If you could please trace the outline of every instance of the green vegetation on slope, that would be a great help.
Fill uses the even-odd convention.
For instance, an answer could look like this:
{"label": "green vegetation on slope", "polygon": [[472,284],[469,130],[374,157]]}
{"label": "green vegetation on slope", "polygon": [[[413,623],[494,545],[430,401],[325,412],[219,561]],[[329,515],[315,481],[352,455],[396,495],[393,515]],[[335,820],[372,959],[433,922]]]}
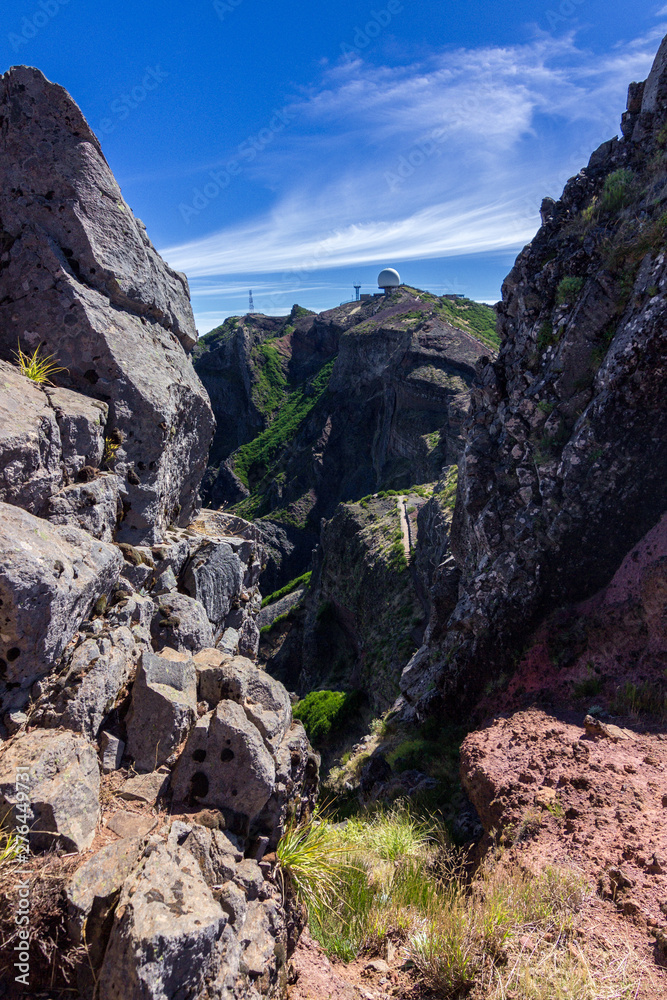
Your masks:
{"label": "green vegetation on slope", "polygon": [[191,355],[193,362],[197,361],[200,357],[208,351],[231,337],[234,331],[238,326],[240,317],[229,317],[220,325],[199,338],[195,346]]}
{"label": "green vegetation on slope", "polygon": [[[386,954],[390,942],[400,941],[407,952],[415,979],[432,994],[446,1000],[457,1000],[472,993],[490,1000],[519,996],[534,1000],[565,996],[585,1000],[608,1000],[633,996],[646,969],[630,947],[610,963],[607,952],[579,930],[584,903],[595,893],[578,872],[552,866],[535,875],[500,857],[493,857],[470,878],[464,859],[448,845],[446,835],[433,817],[420,817],[403,806],[388,811],[361,815],[336,826],[321,820],[288,831],[276,850],[282,879],[289,880],[299,900],[308,907],[311,932],[331,955],[348,962],[363,954]],[[536,818],[534,823],[551,822],[549,815]],[[594,974],[602,965],[606,971],[603,977]]]}
{"label": "green vegetation on slope", "polygon": [[286,360],[279,352],[270,338],[254,348],[251,353],[256,380],[252,389],[252,398],[259,411],[267,417],[272,416],[283,403],[286,394],[289,390],[288,382],[284,370]]}
{"label": "green vegetation on slope", "polygon": [[293,709],[293,717],[302,721],[310,740],[317,749],[331,737],[335,738],[338,733],[349,726],[350,717],[359,710],[362,697],[359,692],[342,692],[324,690],[309,692],[304,699],[296,703]]}
{"label": "green vegetation on slope", "polygon": [[495,310],[483,303],[476,302],[465,298],[457,299],[442,298],[440,302],[439,311],[454,325],[466,331],[495,352],[499,349],[500,343],[496,328],[496,317]]}
{"label": "green vegetation on slope", "polygon": [[[234,472],[248,488],[259,483],[270,471],[286,444],[294,438],[299,428],[314,408],[327,388],[334,363],[333,359],[324,365],[310,382],[308,392],[303,385],[290,390],[283,390],[287,393],[275,417],[268,427],[255,438],[237,450],[233,457]],[[263,369],[263,377],[265,381],[265,398],[271,400],[277,398],[278,388],[278,374],[270,353]]]}
{"label": "green vegetation on slope", "polygon": [[311,577],[312,571],[308,571],[290,581],[282,587],[271,594],[263,598],[261,607],[263,608],[275,602],[288,595],[294,591],[302,587],[308,587]]}

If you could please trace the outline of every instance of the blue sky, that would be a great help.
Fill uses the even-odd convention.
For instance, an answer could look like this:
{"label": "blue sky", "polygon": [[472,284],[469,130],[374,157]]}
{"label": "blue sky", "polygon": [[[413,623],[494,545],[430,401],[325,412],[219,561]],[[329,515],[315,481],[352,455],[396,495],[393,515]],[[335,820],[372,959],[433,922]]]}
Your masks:
{"label": "blue sky", "polygon": [[397,266],[405,282],[437,292],[456,292],[493,302],[519,248],[535,233],[542,196],[557,196],[599,143],[617,133],[629,81],[645,78],[667,24],[667,7],[662,4],[631,5],[615,0],[516,0],[510,5],[491,0],[400,0],[306,4],[288,0],[195,0],[189,3],[63,0],[15,0],[0,11],[2,65],[33,64],[70,91],[96,132],[126,198],[167,260],[189,276],[197,324],[203,334],[229,314],[246,312],[250,287],[259,311],[284,314],[296,302],[320,311],[352,296],[354,281],[372,291],[381,265]]}

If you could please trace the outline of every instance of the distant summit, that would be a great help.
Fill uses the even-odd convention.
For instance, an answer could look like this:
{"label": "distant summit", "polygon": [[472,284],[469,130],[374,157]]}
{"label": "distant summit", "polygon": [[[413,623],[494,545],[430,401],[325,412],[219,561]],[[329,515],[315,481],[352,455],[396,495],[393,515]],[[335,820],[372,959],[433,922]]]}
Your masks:
{"label": "distant summit", "polygon": [[[316,315],[296,305],[288,317],[269,317],[257,314],[231,318],[201,339],[194,352],[195,367],[210,395],[217,422],[203,498],[215,507],[232,507],[240,516],[270,520],[274,535],[289,536],[289,570],[294,576],[318,540],[321,518],[330,518],[339,502],[357,499],[380,489],[399,489],[437,479],[443,467],[458,460],[460,429],[477,360],[497,350],[494,309],[469,300],[440,297],[403,285],[384,295],[350,302]],[[275,581],[265,582],[265,589],[284,578],[282,568]]]}

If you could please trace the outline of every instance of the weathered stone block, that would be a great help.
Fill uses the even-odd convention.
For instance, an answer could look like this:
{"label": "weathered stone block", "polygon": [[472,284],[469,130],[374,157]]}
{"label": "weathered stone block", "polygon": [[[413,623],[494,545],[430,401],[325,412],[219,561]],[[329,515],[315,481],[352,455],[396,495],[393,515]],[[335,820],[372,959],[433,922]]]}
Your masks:
{"label": "weathered stone block", "polygon": [[[31,849],[38,851],[48,850],[59,843],[68,851],[83,851],[92,844],[99,815],[99,796],[100,774],[95,748],[82,736],[68,732],[56,732],[48,730],[35,730],[23,734],[5,749],[0,759],[0,813],[8,809],[16,825],[22,826],[21,811],[17,810],[24,787],[29,809],[34,816],[34,822],[28,821]],[[17,785],[17,768],[27,768],[27,780]]]}
{"label": "weathered stone block", "polygon": [[217,625],[221,625],[230,610],[233,600],[239,596],[243,585],[243,570],[241,561],[230,545],[223,541],[208,541],[199,547],[185,567],[182,576],[184,586],[190,596],[198,600],[204,607],[210,621]]}
{"label": "weathered stone block", "polygon": [[227,917],[204,880],[194,856],[186,850],[168,847],[165,843],[150,847],[144,863],[126,883],[121,894],[99,980],[99,1000],[161,1000],[201,996],[207,979],[215,975],[220,959],[220,944]]}
{"label": "weathered stone block", "polygon": [[154,647],[159,650],[166,646],[187,652],[196,652],[203,648],[213,646],[214,639],[212,627],[204,609],[200,603],[192,598],[180,593],[171,593],[156,599],[157,611],[152,620],[151,631]]}
{"label": "weathered stone block", "polygon": [[151,771],[166,761],[187,734],[196,717],[197,695],[196,671],[192,660],[180,661],[170,660],[152,653],[144,652],[132,692],[132,701],[127,720],[128,752],[134,759],[136,768],[141,771]]}
{"label": "weathered stone block", "polygon": [[81,530],[70,527],[57,527],[14,506],[0,502],[0,670],[7,681],[29,683],[48,672],[100,596],[109,594],[122,566],[122,558],[117,548],[96,540]]}
{"label": "weathered stone block", "polygon": [[240,706],[230,701],[222,701],[214,711],[201,718],[193,728],[172,775],[173,802],[189,806],[198,805],[230,810],[252,819],[264,806],[272,793],[275,782],[275,766],[258,730],[248,719]]}

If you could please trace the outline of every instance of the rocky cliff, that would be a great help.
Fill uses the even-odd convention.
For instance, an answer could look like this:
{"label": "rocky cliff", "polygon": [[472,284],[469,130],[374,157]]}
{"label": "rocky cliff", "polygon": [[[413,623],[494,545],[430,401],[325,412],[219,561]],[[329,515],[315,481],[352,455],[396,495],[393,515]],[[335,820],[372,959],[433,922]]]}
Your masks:
{"label": "rocky cliff", "polygon": [[[276,882],[274,850],[286,824],[308,814],[316,795],[318,763],[284,688],[254,663],[258,645],[259,578],[265,557],[258,529],[235,515],[200,510],[198,491],[214,426],[211,406],[188,356],[196,339],[186,280],[162,262],[124,200],[90,129],[69,95],[33,69],[18,67],[0,79],[0,798],[3,845],[0,990],[5,996],[32,996],[43,987],[104,1000],[155,997],[259,998],[285,995],[287,954],[298,932]],[[30,933],[17,936],[16,915],[29,897]],[[31,367],[30,359],[49,360],[53,385]],[[15,951],[22,967],[16,979]]]}
{"label": "rocky cliff", "polygon": [[569,181],[559,201],[544,200],[542,228],[520,255],[505,282],[499,312],[500,352],[497,360],[480,364],[467,420],[451,541],[461,583],[433,622],[440,638],[426,643],[406,670],[402,684],[407,701],[424,709],[431,703],[453,714],[473,704],[486,684],[513,667],[533,628],[552,608],[591,596],[609,581],[629,551],[659,521],[667,501],[667,412],[663,387],[666,361],[667,273],[665,262],[667,175],[664,136],[667,120],[667,45],[663,43],[646,84],[632,84],[621,136],[601,145],[581,172]]}
{"label": "rocky cliff", "polygon": [[[198,488],[205,466],[206,448],[214,426],[209,401],[186,356],[197,340],[186,278],[167,267],[154,250],[141,221],[133,217],[103,156],[99,142],[66,92],[32,68],[19,67],[2,76],[0,95],[1,170],[0,213],[0,357],[11,362],[19,344],[24,351],[53,354],[63,369],[58,384],[100,403],[95,415],[102,427],[105,448],[98,461],[118,477],[122,503],[121,537],[132,543],[152,542],[169,524],[186,524],[199,508]],[[51,493],[75,480],[70,469]],[[56,440],[39,444],[40,450],[57,450]],[[57,419],[59,402],[47,400]]]}
{"label": "rocky cliff", "polygon": [[264,581],[267,592],[307,569],[311,550],[318,540],[321,518],[330,518],[340,502],[356,500],[379,490],[401,489],[438,479],[442,467],[456,461],[461,445],[461,428],[477,359],[493,353],[495,315],[489,307],[463,299],[441,297],[404,286],[387,298],[379,296],[313,315],[294,307],[291,316],[281,320],[254,315],[231,319],[201,340],[195,351],[195,366],[209,392],[219,427],[212,447],[209,497],[215,505],[230,505],[244,517],[258,518],[274,556]]}

